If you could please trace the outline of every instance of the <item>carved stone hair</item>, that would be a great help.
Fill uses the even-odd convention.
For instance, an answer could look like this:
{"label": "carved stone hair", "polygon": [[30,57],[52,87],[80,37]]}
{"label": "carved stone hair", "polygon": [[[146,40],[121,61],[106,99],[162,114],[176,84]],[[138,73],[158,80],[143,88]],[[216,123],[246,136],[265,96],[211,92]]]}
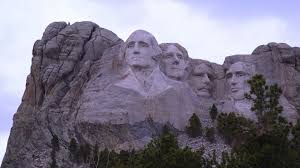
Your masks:
{"label": "carved stone hair", "polygon": [[180,50],[183,54],[183,56],[185,60],[189,60],[189,56],[187,50],[179,44],[177,43],[163,43],[159,45],[162,50],[163,56],[164,58],[164,55],[166,52],[169,46],[173,45]]}
{"label": "carved stone hair", "polygon": [[208,67],[210,72],[211,72],[212,77],[211,75],[211,77],[214,79],[217,78],[217,74],[216,76],[215,71],[213,67],[210,62],[198,59],[199,60],[195,60],[191,61],[191,71],[190,75],[193,75],[195,68],[200,65],[204,65]]}
{"label": "carved stone hair", "polygon": [[119,55],[120,59],[124,60],[125,58],[126,49],[127,49],[129,41],[130,38],[138,34],[143,34],[149,37],[150,41],[150,48],[151,46],[156,53],[151,57],[156,61],[159,61],[156,59],[158,59],[157,57],[161,56],[162,52],[161,48],[159,46],[157,41],[154,36],[150,33],[144,30],[137,30],[133,32],[128,38],[122,46],[120,50]]}
{"label": "carved stone hair", "polygon": [[250,75],[254,75],[256,71],[255,65],[253,63],[238,61],[240,62],[236,62],[231,65],[227,71],[233,66],[236,65],[240,65],[244,68],[243,69],[245,72],[246,73]]}

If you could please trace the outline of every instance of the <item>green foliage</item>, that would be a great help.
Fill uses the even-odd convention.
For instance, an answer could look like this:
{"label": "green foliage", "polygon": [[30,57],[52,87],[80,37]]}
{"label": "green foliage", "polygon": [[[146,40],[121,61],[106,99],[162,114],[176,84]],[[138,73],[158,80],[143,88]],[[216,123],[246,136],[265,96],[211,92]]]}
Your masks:
{"label": "green foliage", "polygon": [[293,148],[298,149],[299,153],[300,153],[300,118],[299,120],[298,118],[297,123],[292,129],[292,136],[293,134],[292,144]]}
{"label": "green foliage", "polygon": [[[177,139],[171,132],[169,128],[165,125],[162,135],[158,138],[153,139],[146,147],[145,149],[137,152],[133,151],[121,151],[118,153],[111,151],[107,149],[100,151],[97,144],[92,147],[91,151],[93,151],[91,155],[90,154],[91,159],[88,159],[88,161],[90,168],[140,168],[196,168],[200,168],[204,167],[205,163],[205,159],[203,157],[203,150],[193,151],[189,148],[180,149],[178,145]],[[83,156],[84,149],[79,149],[81,159],[85,154]],[[76,163],[80,164],[87,163],[83,158],[81,161]],[[85,148],[86,144],[81,146],[80,144],[81,148]],[[70,142],[70,146],[71,146],[72,139]],[[69,147],[69,150],[73,148]]]}
{"label": "green foliage", "polygon": [[70,140],[69,149],[69,158],[73,161],[78,161],[79,158],[78,153],[79,155],[78,148],[78,144],[75,138],[73,138]]}
{"label": "green foliage", "polygon": [[256,113],[258,120],[258,126],[264,131],[270,129],[275,125],[280,123],[284,119],[278,115],[283,111],[283,107],[279,104],[279,98],[282,92],[278,85],[276,84],[270,86],[266,85],[266,81],[262,75],[255,75],[248,82],[251,87],[250,93],[246,93],[245,95],[246,99],[251,100],[253,103],[251,110]]}
{"label": "green foliage", "polygon": [[194,138],[202,135],[202,125],[199,118],[198,117],[194,112],[193,114],[189,120],[189,124],[186,128],[187,133],[190,137]]}
{"label": "green foliage", "polygon": [[255,126],[253,122],[241,116],[236,115],[235,113],[231,113],[227,114],[226,113],[222,113],[218,116],[217,121],[217,128],[218,132],[222,135],[225,140],[226,143],[228,144],[232,144],[232,143],[236,144],[240,144],[246,139],[253,134],[253,133]]}
{"label": "green foliage", "polygon": [[81,144],[79,150],[80,156],[84,163],[88,163],[90,158],[91,153],[91,149],[90,144],[86,143],[82,145]]}
{"label": "green foliage", "polygon": [[[217,130],[224,138],[226,142],[233,145],[233,150],[229,153],[223,153],[220,164],[217,161],[215,152],[207,158],[203,157],[204,150],[193,151],[189,148],[180,148],[178,144],[176,136],[172,134],[168,126],[164,126],[160,137],[153,139],[143,150],[137,151],[121,151],[118,153],[105,149],[101,151],[97,144],[93,145],[86,143],[79,145],[75,139],[71,139],[69,147],[70,153],[75,159],[77,164],[82,164],[89,165],[90,168],[270,168],[300,168],[300,119],[294,127],[290,125],[279,115],[283,109],[278,102],[281,91],[277,85],[267,86],[265,81],[262,76],[256,75],[248,82],[251,86],[251,91],[245,96],[254,103],[252,109],[258,116],[258,121],[254,122],[233,113],[226,114],[222,113],[217,116]],[[189,120],[189,125],[187,131],[191,137],[196,137],[202,134],[202,127],[199,119],[194,113]],[[59,148],[58,138],[53,135],[52,145],[54,159],[49,167],[53,168],[57,167],[55,157],[55,153]],[[214,141],[215,128],[206,128],[205,134],[207,139],[212,142]]]}
{"label": "green foliage", "polygon": [[205,135],[208,141],[212,143],[215,141],[215,131],[214,127],[210,127],[212,128],[206,128],[206,130]]}
{"label": "green foliage", "polygon": [[[279,98],[281,93],[281,89],[276,84],[271,86],[266,85],[265,80],[262,75],[255,75],[252,79],[248,81],[251,87],[250,93],[245,94],[246,98],[253,101],[252,111],[256,113],[258,120],[254,128],[253,134],[249,134],[239,146],[235,146],[231,154],[227,154],[223,156],[221,166],[219,167],[226,168],[232,167],[247,168],[249,167],[254,168],[268,167],[277,168],[293,168],[300,167],[300,159],[299,150],[296,145],[299,141],[296,134],[300,127],[298,124],[292,128],[280,115],[283,109],[279,104]],[[232,117],[229,121],[235,123],[229,125],[235,125],[239,122]],[[290,135],[291,128],[293,137],[291,139]],[[225,121],[221,121],[223,127]],[[235,126],[229,130],[234,130]]]}
{"label": "green foliage", "polygon": [[213,121],[217,118],[218,112],[218,110],[216,106],[215,105],[214,103],[210,109],[210,113],[209,111],[210,115],[210,116]]}
{"label": "green foliage", "polygon": [[161,137],[150,142],[147,146],[142,152],[140,156],[139,165],[144,168],[154,168],[152,167],[161,168],[180,168],[187,167],[185,168],[194,167],[202,167],[203,163],[203,157],[202,159],[203,151],[200,151],[192,152],[190,148],[188,148],[180,149],[178,145],[177,140],[175,136],[169,132],[165,132]]}

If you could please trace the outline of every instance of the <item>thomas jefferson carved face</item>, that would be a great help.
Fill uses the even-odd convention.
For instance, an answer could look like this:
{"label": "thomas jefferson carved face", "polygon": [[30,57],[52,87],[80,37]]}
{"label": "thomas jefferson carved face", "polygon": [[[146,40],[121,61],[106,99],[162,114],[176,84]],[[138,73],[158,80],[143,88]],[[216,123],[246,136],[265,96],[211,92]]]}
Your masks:
{"label": "thomas jefferson carved face", "polygon": [[184,52],[182,48],[177,48],[179,47],[174,44],[163,44],[161,45],[163,52],[162,65],[162,69],[167,76],[173,79],[178,80],[183,80],[187,74],[188,60],[187,52]]}
{"label": "thomas jefferson carved face", "polygon": [[226,74],[226,78],[229,85],[230,91],[230,96],[235,100],[240,100],[244,99],[244,95],[245,93],[250,91],[250,87],[248,83],[247,82],[252,76],[254,73],[255,69],[253,64],[242,62],[238,62],[233,64],[232,64]]}
{"label": "thomas jefferson carved face", "polygon": [[139,30],[137,30],[130,35],[126,42],[125,60],[130,67],[149,68],[153,68],[158,63],[152,58],[160,52],[155,50],[157,49],[156,48],[159,48],[157,43],[154,37],[149,33],[145,31]]}
{"label": "thomas jefferson carved face", "polygon": [[192,73],[190,76],[190,84],[197,96],[202,97],[209,97],[211,96],[212,86],[213,71],[211,67],[210,67],[204,63],[200,63],[200,64],[194,66],[193,69]]}

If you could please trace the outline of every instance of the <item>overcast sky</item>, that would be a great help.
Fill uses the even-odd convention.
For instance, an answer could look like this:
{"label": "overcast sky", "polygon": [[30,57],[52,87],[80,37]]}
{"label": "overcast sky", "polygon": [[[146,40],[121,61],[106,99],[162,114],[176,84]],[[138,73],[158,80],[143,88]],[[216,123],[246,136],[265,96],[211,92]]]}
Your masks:
{"label": "overcast sky", "polygon": [[188,50],[190,57],[204,59],[221,64],[223,63],[225,56],[236,54],[249,54],[259,45],[271,42],[285,42],[292,46],[300,46],[300,14],[298,1],[254,0],[249,1],[241,0],[209,0],[205,1],[197,0],[114,0],[35,0],[0,0],[0,55],[1,59],[0,66],[0,164],[4,154],[7,140],[12,123],[12,118],[17,109],[24,91],[26,77],[30,72],[32,46],[36,40],[41,38],[43,31],[49,23],[56,21],[64,21],[72,23],[79,21],[93,21],[101,27],[111,30],[124,40],[136,29],[143,29],[149,31],[157,38],[158,42],[178,42]]}

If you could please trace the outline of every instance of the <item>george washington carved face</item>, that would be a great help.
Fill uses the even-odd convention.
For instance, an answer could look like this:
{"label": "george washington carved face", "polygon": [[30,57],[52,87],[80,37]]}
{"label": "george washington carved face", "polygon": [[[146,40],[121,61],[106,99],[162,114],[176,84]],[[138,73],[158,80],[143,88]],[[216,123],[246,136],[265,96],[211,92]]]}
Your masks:
{"label": "george washington carved face", "polygon": [[148,68],[152,68],[157,65],[157,62],[154,57],[155,56],[162,52],[161,51],[156,40],[155,40],[154,36],[147,32],[142,30],[137,30],[130,35],[126,42],[125,55],[125,60],[127,64],[131,67]]}

